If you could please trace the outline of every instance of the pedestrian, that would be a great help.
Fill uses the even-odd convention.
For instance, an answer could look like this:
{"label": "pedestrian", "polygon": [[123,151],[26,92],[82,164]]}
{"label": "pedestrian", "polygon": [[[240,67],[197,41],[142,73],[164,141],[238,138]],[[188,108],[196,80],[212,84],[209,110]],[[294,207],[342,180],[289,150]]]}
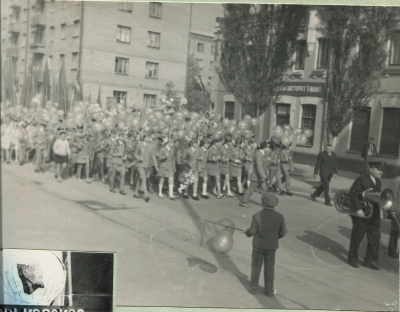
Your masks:
{"label": "pedestrian", "polygon": [[11,140],[12,122],[10,121],[5,121],[1,126],[1,138],[2,158],[4,162],[5,160],[7,164],[11,164],[11,157],[10,152]]}
{"label": "pedestrian", "polygon": [[168,140],[167,137],[161,148],[158,155],[159,167],[157,173],[157,177],[159,177],[159,188],[158,197],[163,199],[163,194],[162,194],[164,182],[165,179],[168,179],[168,189],[169,199],[172,200],[178,199],[173,195],[174,177],[176,169],[176,164],[174,146],[174,142],[172,139]]}
{"label": "pedestrian", "polygon": [[280,160],[281,170],[283,175],[283,179],[286,187],[286,191],[285,194],[289,196],[293,196],[292,191],[291,193],[290,178],[290,172],[294,172],[294,166],[292,158],[292,151],[290,150],[290,146],[283,146],[283,147],[280,154]]}
{"label": "pedestrian", "polygon": [[240,140],[235,140],[232,147],[231,147],[229,156],[229,160],[230,178],[236,178],[237,180],[237,193],[240,195],[244,195],[243,190],[242,183],[241,185],[242,167],[242,161],[244,157],[243,152],[241,147],[242,145],[242,141]]}
{"label": "pedestrian", "polygon": [[224,143],[221,147],[220,149],[219,168],[220,176],[221,174],[224,178],[224,182],[222,187],[222,191],[226,191],[226,196],[231,198],[235,196],[231,193],[230,184],[230,174],[229,159],[230,151],[232,144],[232,139],[231,135],[227,135]]}
{"label": "pedestrian", "polygon": [[109,174],[110,192],[116,193],[114,186],[116,174],[120,173],[119,183],[120,181],[119,190],[120,195],[126,195],[124,190],[125,174],[126,170],[125,163],[126,158],[125,151],[125,146],[122,137],[116,137],[113,143],[110,147],[109,154],[111,157],[111,164]]}
{"label": "pedestrian", "polygon": [[[272,148],[271,159],[269,169],[269,182],[277,193],[282,196],[283,194],[284,196],[283,189],[282,179],[281,158],[281,145],[276,143],[272,143]],[[276,182],[276,183],[272,184],[274,180],[274,177]]]}
{"label": "pedestrian", "polygon": [[380,216],[381,212],[379,203],[373,203],[373,212],[371,217],[367,219],[362,208],[363,193],[368,190],[380,193],[381,191],[381,178],[385,162],[369,162],[370,172],[364,174],[356,179],[350,189],[349,197],[352,204],[352,211],[356,213],[359,216],[351,216],[353,227],[351,233],[350,247],[349,251],[348,260],[348,264],[356,268],[359,268],[358,249],[366,233],[368,242],[366,253],[364,260],[365,266],[375,270],[379,270],[377,265],[379,253],[379,246],[381,234],[380,232],[381,218]]}
{"label": "pedestrian", "polygon": [[27,129],[27,124],[24,122],[23,122],[19,131],[18,138],[20,151],[19,149],[19,164],[22,165],[25,163],[26,157],[26,149],[29,138],[29,134]]}
{"label": "pedestrian", "polygon": [[213,194],[219,199],[223,198],[225,196],[221,193],[220,176],[219,165],[220,153],[221,141],[218,139],[214,139],[211,144],[208,150],[207,161],[207,169],[208,175],[210,178],[210,180],[213,176],[215,179],[215,185],[213,188]]}
{"label": "pedestrian", "polygon": [[332,206],[330,201],[329,190],[329,185],[332,177],[336,177],[338,173],[338,166],[336,154],[332,150],[332,146],[329,142],[326,146],[325,151],[319,153],[316,163],[313,176],[315,180],[318,173],[320,174],[321,182],[320,186],[316,190],[313,194],[310,195],[313,201],[316,201],[316,198],[320,196],[324,191],[325,199],[325,205]]}
{"label": "pedestrian", "polygon": [[[185,172],[189,172],[191,171],[194,177],[192,188],[193,196],[192,194],[194,200],[199,201],[199,196],[197,195],[198,183],[198,160],[200,153],[199,145],[197,138],[194,138],[188,141],[189,147],[185,150],[182,156],[183,170]],[[189,199],[187,192],[189,187],[185,187],[183,198]]]}
{"label": "pedestrian", "polygon": [[399,228],[400,206],[400,174],[394,180],[394,188],[393,192],[395,197],[394,206],[389,214],[389,218],[391,221],[391,231],[388,246],[388,254],[392,257],[398,259],[399,257],[398,247],[399,233]]}
{"label": "pedestrian", "polygon": [[260,145],[258,150],[254,153],[253,160],[253,168],[251,176],[251,183],[245,192],[243,199],[239,204],[241,206],[246,208],[250,208],[248,202],[250,198],[254,191],[258,188],[262,194],[268,190],[267,181],[267,175],[265,171],[265,164],[267,161],[265,154],[268,149],[268,144],[264,140]]}
{"label": "pedestrian", "polygon": [[363,171],[364,173],[368,173],[369,171],[369,167],[368,163],[375,160],[377,156],[377,151],[376,147],[374,143],[374,138],[372,137],[370,137],[368,141],[363,147],[361,156],[361,160],[364,162]]}
{"label": "pedestrian", "polygon": [[203,178],[201,197],[205,199],[209,199],[209,197],[207,193],[208,175],[207,165],[208,155],[208,149],[211,143],[210,139],[206,138],[205,138],[201,141],[200,146],[200,151],[198,160],[198,164],[199,178]]}
{"label": "pedestrian", "polygon": [[257,143],[253,141],[253,139],[249,138],[251,139],[245,139],[243,146],[244,159],[243,162],[244,179],[242,183],[243,188],[246,184],[246,188],[250,187],[251,179],[251,175],[253,168],[253,156],[257,149]]}
{"label": "pedestrian", "polygon": [[20,128],[19,124],[20,120],[18,119],[14,119],[13,126],[11,130],[11,139],[10,154],[12,158],[12,152],[14,151],[15,158],[15,162],[18,163],[19,161],[19,149],[20,151],[19,140]]}
{"label": "pedestrian", "polygon": [[54,143],[53,148],[55,167],[56,177],[58,182],[62,182],[63,174],[63,172],[67,165],[71,154],[68,140],[66,138],[66,131],[63,129],[58,129],[59,131],[58,133],[59,137]]}
{"label": "pedestrian", "polygon": [[33,141],[35,148],[35,172],[44,172],[44,170],[43,166],[45,161],[47,157],[49,134],[46,130],[47,126],[45,122],[41,122],[39,128],[34,134],[33,137]]}
{"label": "pedestrian", "polygon": [[251,226],[245,230],[246,237],[254,237],[252,244],[253,245],[252,258],[250,290],[250,294],[254,295],[257,291],[262,266],[264,262],[264,291],[266,296],[273,297],[277,292],[274,288],[274,272],[276,251],[279,247],[279,239],[283,238],[287,233],[286,223],[283,215],[275,211],[274,209],[279,203],[277,196],[270,192],[266,192],[262,194],[262,204],[263,210],[253,215]]}
{"label": "pedestrian", "polygon": [[[75,142],[77,147],[77,157],[76,162],[78,166],[77,167],[77,172],[76,176],[78,180],[78,182],[82,182],[81,175],[81,171],[84,166],[85,168],[85,173],[86,181],[87,183],[91,183],[91,181],[89,177],[90,163],[90,153],[89,134],[85,133],[82,132],[80,136],[76,136],[75,138]],[[76,128],[83,131],[83,125],[80,125]]]}

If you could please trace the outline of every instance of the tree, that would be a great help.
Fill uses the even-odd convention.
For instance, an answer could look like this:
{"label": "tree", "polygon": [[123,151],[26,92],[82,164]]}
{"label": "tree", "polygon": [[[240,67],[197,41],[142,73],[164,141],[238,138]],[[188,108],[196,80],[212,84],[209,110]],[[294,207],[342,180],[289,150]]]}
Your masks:
{"label": "tree", "polygon": [[387,54],[386,50],[387,44],[394,29],[399,26],[399,12],[397,8],[379,7],[335,6],[324,6],[319,8],[317,15],[320,20],[321,30],[329,40],[330,51],[327,66],[327,82],[325,132],[325,142],[333,143],[335,138],[362,108],[367,106],[373,97],[380,92],[380,77],[386,66]]}
{"label": "tree", "polygon": [[187,68],[187,76],[186,97],[188,101],[187,110],[199,112],[209,110],[212,101],[210,97],[210,91],[204,85],[202,81],[198,76],[199,76],[201,72],[201,68],[197,65],[195,57],[191,53],[188,57]]}
{"label": "tree", "polygon": [[242,106],[242,114],[249,114],[254,117],[259,117],[276,100],[278,95],[274,90],[278,86],[283,83],[285,73],[292,64],[291,60],[296,48],[298,35],[305,30],[309,15],[307,6],[285,5],[234,4],[224,4],[224,17],[219,21],[223,38],[221,46],[220,69],[219,75],[226,89],[235,96]]}

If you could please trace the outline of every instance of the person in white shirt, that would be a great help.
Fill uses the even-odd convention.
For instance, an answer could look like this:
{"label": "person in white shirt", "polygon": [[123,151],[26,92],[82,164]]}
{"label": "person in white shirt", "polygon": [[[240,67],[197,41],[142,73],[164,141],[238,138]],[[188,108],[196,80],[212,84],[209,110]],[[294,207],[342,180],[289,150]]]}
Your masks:
{"label": "person in white shirt", "polygon": [[70,157],[70,149],[68,140],[66,138],[66,134],[65,130],[60,130],[59,133],[59,137],[54,143],[53,147],[55,166],[56,164],[56,177],[58,182],[62,182],[62,173],[66,167]]}

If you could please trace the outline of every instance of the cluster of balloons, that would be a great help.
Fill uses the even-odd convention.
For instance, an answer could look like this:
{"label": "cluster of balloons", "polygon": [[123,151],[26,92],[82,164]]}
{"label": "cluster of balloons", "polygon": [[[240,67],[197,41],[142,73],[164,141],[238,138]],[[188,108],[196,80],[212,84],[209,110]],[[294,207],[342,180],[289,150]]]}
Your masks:
{"label": "cluster of balloons", "polygon": [[293,136],[298,136],[298,144],[305,144],[307,143],[307,139],[313,135],[313,131],[309,129],[294,128],[290,125],[284,125],[283,127],[278,125],[274,127],[274,129],[272,139],[273,142],[278,144],[280,143],[286,146],[288,146],[292,143],[293,139]]}
{"label": "cluster of balloons", "polygon": [[213,238],[212,243],[213,248],[215,252],[225,253],[229,252],[232,248],[234,243],[233,236],[234,230],[235,232],[234,224],[231,220],[227,219],[222,219],[215,222],[223,226],[223,228],[217,232],[217,235]]}

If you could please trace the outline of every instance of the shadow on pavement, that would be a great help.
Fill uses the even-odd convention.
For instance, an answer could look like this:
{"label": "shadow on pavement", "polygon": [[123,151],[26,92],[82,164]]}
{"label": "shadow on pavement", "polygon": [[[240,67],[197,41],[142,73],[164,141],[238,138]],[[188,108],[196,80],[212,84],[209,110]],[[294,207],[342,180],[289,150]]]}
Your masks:
{"label": "shadow on pavement", "polygon": [[107,205],[103,202],[91,200],[87,200],[85,201],[74,201],[77,203],[90,209],[95,211],[104,210],[122,210],[141,209],[138,207],[114,207]]}

